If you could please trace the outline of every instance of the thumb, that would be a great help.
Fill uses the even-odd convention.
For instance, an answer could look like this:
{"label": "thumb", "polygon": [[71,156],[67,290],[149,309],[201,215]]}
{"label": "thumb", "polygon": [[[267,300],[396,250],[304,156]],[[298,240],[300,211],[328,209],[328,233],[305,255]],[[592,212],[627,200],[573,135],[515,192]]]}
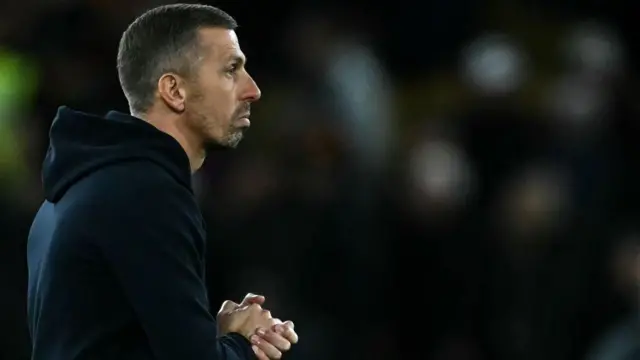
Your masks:
{"label": "thumb", "polygon": [[241,306],[248,306],[252,304],[263,305],[266,299],[264,296],[251,293],[248,293],[245,297],[240,305]]}
{"label": "thumb", "polygon": [[219,313],[228,313],[233,311],[238,308],[238,304],[230,300],[225,300],[227,301],[224,301],[219,311]]}

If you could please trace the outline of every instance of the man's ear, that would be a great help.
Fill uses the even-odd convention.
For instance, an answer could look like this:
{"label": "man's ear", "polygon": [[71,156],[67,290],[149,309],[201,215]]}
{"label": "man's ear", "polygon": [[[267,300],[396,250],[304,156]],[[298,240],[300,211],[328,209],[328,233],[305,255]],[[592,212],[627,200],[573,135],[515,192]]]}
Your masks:
{"label": "man's ear", "polygon": [[185,83],[180,76],[173,73],[167,73],[162,75],[158,81],[158,92],[160,97],[165,103],[168,106],[176,112],[183,112],[185,109],[185,102],[186,94]]}

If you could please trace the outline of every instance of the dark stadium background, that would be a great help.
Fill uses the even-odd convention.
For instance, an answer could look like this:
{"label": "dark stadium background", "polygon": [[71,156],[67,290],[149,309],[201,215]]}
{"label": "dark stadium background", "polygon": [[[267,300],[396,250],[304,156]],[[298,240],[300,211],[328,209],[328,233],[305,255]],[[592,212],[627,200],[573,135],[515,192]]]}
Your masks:
{"label": "dark stadium background", "polygon": [[[638,14],[630,1],[447,0],[375,2],[301,1],[228,1],[213,3],[235,16],[241,25],[238,32],[252,72],[263,92],[263,100],[255,106],[253,127],[239,150],[212,155],[195,182],[208,223],[210,297],[214,311],[225,298],[241,299],[247,291],[263,293],[274,314],[296,322],[301,341],[286,359],[570,360],[575,359],[627,360],[640,358],[638,314],[640,174],[640,98],[638,90]],[[2,0],[0,12],[0,359],[27,359],[29,350],[25,318],[25,241],[32,216],[42,198],[39,172],[49,124],[59,104],[99,113],[112,109],[128,110],[116,78],[115,59],[118,39],[125,26],[142,10],[167,1],[149,0]]]}

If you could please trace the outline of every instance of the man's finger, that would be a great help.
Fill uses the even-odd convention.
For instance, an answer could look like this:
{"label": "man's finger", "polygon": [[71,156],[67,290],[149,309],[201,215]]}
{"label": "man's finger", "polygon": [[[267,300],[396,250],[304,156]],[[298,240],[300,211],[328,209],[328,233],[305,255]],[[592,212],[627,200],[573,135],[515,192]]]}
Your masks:
{"label": "man's finger", "polygon": [[240,306],[247,306],[251,304],[256,304],[261,305],[265,302],[266,298],[262,295],[252,294],[254,293],[248,293],[243,300]]}
{"label": "man's finger", "polygon": [[219,312],[222,313],[226,313],[234,311],[238,306],[239,305],[230,300],[225,300],[227,301],[224,301],[221,307]]}
{"label": "man's finger", "polygon": [[275,332],[280,334],[284,333],[287,328],[281,320],[277,318],[273,318],[272,321],[272,323],[271,330]]}
{"label": "man's finger", "polygon": [[294,325],[292,321],[287,321],[281,325],[278,325],[283,327],[283,331],[281,333],[282,336],[286,339],[292,344],[296,344],[297,343],[299,339],[297,334],[294,329]]}
{"label": "man's finger", "polygon": [[268,330],[260,328],[255,333],[262,338],[262,340],[266,341],[275,347],[282,352],[283,351],[287,351],[291,349],[291,344],[289,340],[279,333],[272,330]]}
{"label": "man's finger", "polygon": [[270,360],[268,356],[256,345],[252,345],[252,349],[259,360]]}
{"label": "man's finger", "polygon": [[282,353],[275,346],[271,344],[266,340],[257,335],[253,335],[250,339],[251,343],[258,348],[264,352],[269,359],[281,359]]}

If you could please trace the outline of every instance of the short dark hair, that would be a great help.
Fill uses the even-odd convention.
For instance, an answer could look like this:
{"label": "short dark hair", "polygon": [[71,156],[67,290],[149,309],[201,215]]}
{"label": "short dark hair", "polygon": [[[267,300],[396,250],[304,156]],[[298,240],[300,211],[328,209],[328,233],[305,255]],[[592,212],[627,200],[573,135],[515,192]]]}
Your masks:
{"label": "short dark hair", "polygon": [[236,21],[230,15],[216,7],[196,4],[172,4],[154,8],[146,12],[134,20],[125,31],[120,40],[117,58],[117,66],[120,83],[133,113],[142,113],[148,110],[153,102],[153,96],[159,79],[165,72],[173,72],[188,77],[198,57],[198,30],[207,27],[219,27],[235,31],[237,25]]}

